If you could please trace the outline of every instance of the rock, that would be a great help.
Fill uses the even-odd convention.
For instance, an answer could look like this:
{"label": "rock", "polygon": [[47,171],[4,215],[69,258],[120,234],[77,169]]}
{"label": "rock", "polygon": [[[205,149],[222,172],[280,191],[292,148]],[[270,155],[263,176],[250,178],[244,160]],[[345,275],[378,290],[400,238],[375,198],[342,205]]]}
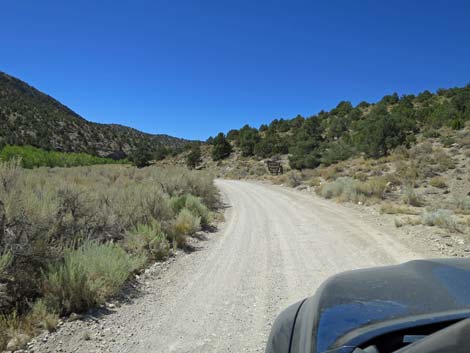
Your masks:
{"label": "rock", "polygon": [[25,347],[31,338],[31,337],[25,334],[18,334],[18,335],[12,338],[8,343],[6,349],[9,351],[16,351],[21,349]]}
{"label": "rock", "polygon": [[309,187],[306,185],[302,185],[304,184],[297,186],[295,189],[299,191],[308,190]]}
{"label": "rock", "polygon": [[84,316],[79,314],[73,313],[71,313],[68,319],[69,323],[70,322],[82,319],[83,317]]}

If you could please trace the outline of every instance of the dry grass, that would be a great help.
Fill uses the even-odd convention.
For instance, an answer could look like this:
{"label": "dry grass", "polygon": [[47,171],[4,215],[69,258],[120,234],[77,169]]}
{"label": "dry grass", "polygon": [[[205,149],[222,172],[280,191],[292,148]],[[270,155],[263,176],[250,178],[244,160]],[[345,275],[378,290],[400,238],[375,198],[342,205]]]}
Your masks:
{"label": "dry grass", "polygon": [[[14,291],[7,293],[15,299],[19,316],[4,316],[0,329],[11,333],[0,337],[0,348],[15,335],[11,332],[26,332],[26,326],[53,328],[55,314],[84,310],[103,301],[109,296],[117,293],[131,272],[144,265],[146,259],[157,260],[167,255],[169,250],[169,239],[175,238],[175,227],[178,231],[178,244],[183,244],[185,236],[200,228],[199,222],[211,223],[211,214],[209,210],[217,205],[218,195],[211,174],[182,168],[157,168],[153,167],[141,169],[120,165],[85,167],[25,170],[20,167],[18,161],[0,162],[0,200],[5,206],[6,235],[0,244],[0,280],[14,278]],[[179,213],[174,212],[170,200],[185,195],[185,209]],[[28,303],[39,297],[45,298],[30,308]]]}
{"label": "dry grass", "polygon": [[446,188],[447,186],[446,180],[442,177],[434,177],[429,180],[429,184],[434,187],[439,188]]}
{"label": "dry grass", "polygon": [[386,214],[401,214],[416,215],[420,214],[420,212],[414,209],[407,206],[401,205],[395,205],[391,203],[383,203],[380,208],[380,212]]}
{"label": "dry grass", "polygon": [[420,207],[424,205],[424,202],[422,198],[416,194],[412,186],[411,185],[407,185],[403,190],[402,199],[405,204],[416,207]]}
{"label": "dry grass", "polygon": [[375,203],[384,198],[387,185],[387,181],[382,177],[374,177],[365,182],[361,182],[348,177],[341,177],[332,182],[321,186],[317,191],[318,194],[327,199],[335,198],[342,201]]}

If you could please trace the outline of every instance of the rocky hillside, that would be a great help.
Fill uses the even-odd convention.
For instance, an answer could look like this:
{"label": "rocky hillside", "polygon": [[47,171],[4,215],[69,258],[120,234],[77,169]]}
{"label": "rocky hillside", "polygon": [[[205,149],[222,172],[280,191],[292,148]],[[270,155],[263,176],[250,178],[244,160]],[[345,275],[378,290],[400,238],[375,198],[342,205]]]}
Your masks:
{"label": "rocky hillside", "polygon": [[124,157],[139,144],[144,144],[150,147],[161,144],[167,147],[180,147],[189,141],[165,135],[155,135],[144,133],[128,127],[114,124],[101,124],[89,122],[53,98],[41,92],[22,81],[0,71],[0,140],[0,144],[25,145],[30,145],[50,150],[70,152],[85,152],[95,155],[118,158]]}

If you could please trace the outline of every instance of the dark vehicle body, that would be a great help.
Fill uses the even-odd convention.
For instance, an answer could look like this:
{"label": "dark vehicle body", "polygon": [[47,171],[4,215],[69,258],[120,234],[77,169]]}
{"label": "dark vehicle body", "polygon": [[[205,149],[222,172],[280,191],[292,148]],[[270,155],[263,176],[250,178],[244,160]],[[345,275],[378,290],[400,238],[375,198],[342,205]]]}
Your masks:
{"label": "dark vehicle body", "polygon": [[315,295],[293,305],[288,308],[279,315],[274,323],[265,353],[349,353],[370,352],[374,353],[393,352],[407,353],[438,352],[470,352],[470,290],[470,259],[439,259],[437,260],[418,260],[399,265],[352,271],[339,274],[326,281],[317,291]]}

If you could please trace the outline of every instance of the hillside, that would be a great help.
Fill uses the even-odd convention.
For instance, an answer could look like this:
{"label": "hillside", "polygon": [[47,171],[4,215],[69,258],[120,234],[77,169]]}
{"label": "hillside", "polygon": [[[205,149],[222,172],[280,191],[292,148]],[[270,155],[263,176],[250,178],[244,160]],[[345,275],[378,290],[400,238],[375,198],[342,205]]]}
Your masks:
{"label": "hillside", "polygon": [[144,133],[135,129],[115,124],[100,124],[87,121],[67,107],[48,95],[41,92],[22,81],[0,71],[0,123],[2,127],[0,131],[0,144],[23,145],[30,145],[44,149],[68,152],[85,152],[94,155],[117,158],[121,158],[127,155],[140,144],[146,145],[151,149],[160,144],[171,148],[180,147],[189,141],[161,134],[155,135]]}
{"label": "hillside", "polygon": [[[350,102],[341,102],[335,109],[307,118],[299,116],[290,120],[276,120],[258,129],[246,126],[239,130],[231,130],[226,136],[221,134],[210,140],[212,145],[201,146],[201,160],[197,168],[213,170],[217,176],[232,179],[256,179],[292,187],[301,190],[315,198],[319,197],[343,203],[375,218],[377,223],[399,228],[399,232],[412,243],[424,247],[432,247],[434,251],[450,256],[467,256],[470,252],[470,86],[460,88],[442,89],[433,94],[427,91],[416,96],[410,95],[400,97],[396,94],[386,96],[379,102],[372,104],[364,102],[354,108]],[[285,174],[274,176],[269,174],[266,165],[267,159],[277,159],[283,166]],[[184,163],[188,151],[178,156],[168,157],[163,163],[171,164]],[[216,153],[228,141],[231,147],[231,153]]]}
{"label": "hillside", "polygon": [[442,130],[460,131],[470,120],[470,86],[459,88],[441,89],[434,93],[425,91],[417,95],[404,95],[400,96],[396,93],[385,96],[377,103],[362,102],[355,106],[346,100],[341,102],[329,112],[324,111],[309,117],[298,116],[292,119],[277,119],[257,129],[247,125],[237,130],[232,130],[227,133],[226,139],[236,146],[244,157],[270,158],[288,154],[290,167],[294,169],[316,168],[321,165],[326,166],[360,155],[372,158],[379,158],[388,155],[399,146],[409,147],[416,143],[416,138],[420,133],[426,138],[444,138],[452,134]]}

